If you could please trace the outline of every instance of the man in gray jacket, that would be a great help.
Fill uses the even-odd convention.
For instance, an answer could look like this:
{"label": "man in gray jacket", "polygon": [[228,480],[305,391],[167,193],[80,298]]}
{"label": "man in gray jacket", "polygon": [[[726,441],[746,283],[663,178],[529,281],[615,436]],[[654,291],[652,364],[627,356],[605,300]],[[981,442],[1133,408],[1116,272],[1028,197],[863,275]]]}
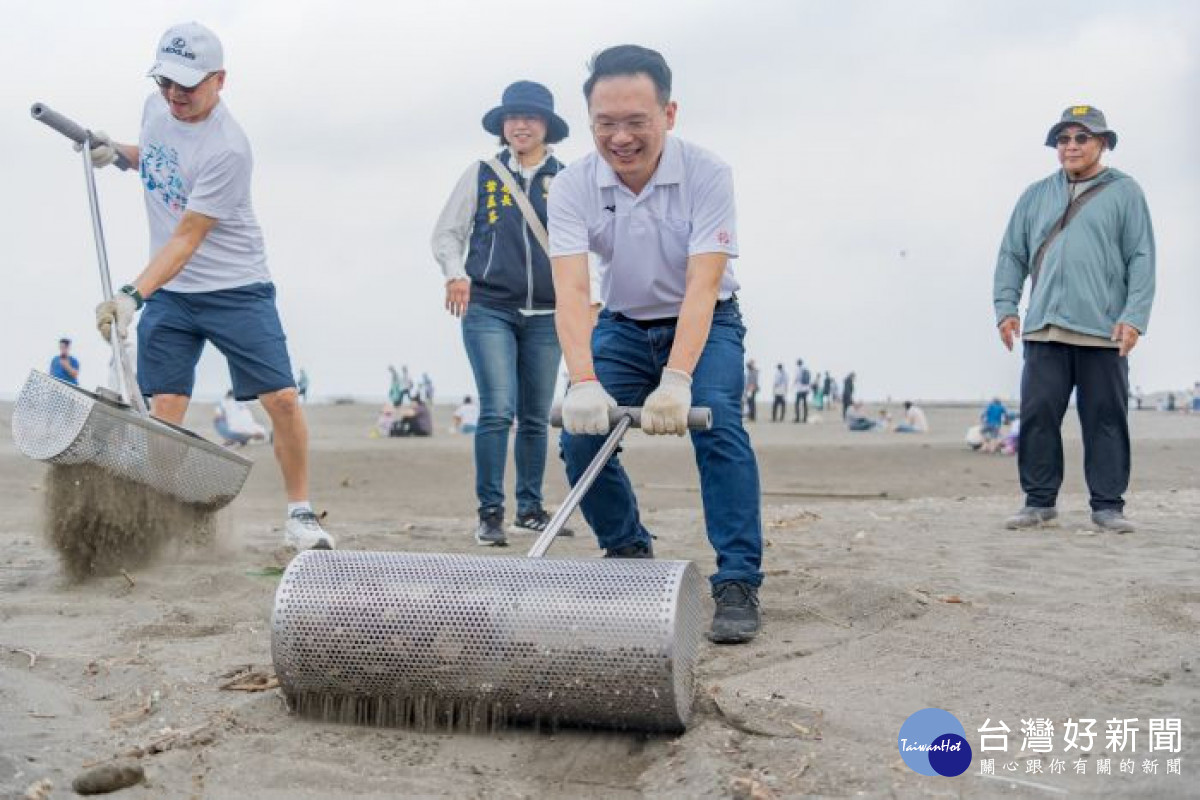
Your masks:
{"label": "man in gray jacket", "polygon": [[[1116,147],[1117,137],[1098,108],[1080,105],[1069,107],[1049,132],[1045,144],[1056,149],[1062,169],[1027,188],[1019,200],[1002,241],[994,278],[994,302],[1000,339],[1010,351],[1018,335],[1023,339],[1025,362],[1022,376],[1018,468],[1026,505],[1005,524],[1010,529],[1032,528],[1053,520],[1063,473],[1061,426],[1071,392],[1075,390],[1085,452],[1085,476],[1089,488],[1092,521],[1101,529],[1125,534],[1135,528],[1122,514],[1131,465],[1127,414],[1128,356],[1146,330],[1154,294],[1155,246],[1149,211],[1140,187],[1132,178],[1101,163],[1103,153]],[[1031,288],[1023,335],[1017,312],[1025,278],[1030,277]]]}

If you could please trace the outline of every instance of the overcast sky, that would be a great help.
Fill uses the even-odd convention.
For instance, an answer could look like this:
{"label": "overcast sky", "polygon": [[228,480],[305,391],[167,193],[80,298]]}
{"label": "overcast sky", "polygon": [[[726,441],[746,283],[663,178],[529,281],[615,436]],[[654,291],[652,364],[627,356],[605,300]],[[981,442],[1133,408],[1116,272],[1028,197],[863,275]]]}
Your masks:
{"label": "overcast sky", "polygon": [[[495,149],[479,120],[513,79],[533,79],[549,85],[573,133],[557,150],[569,162],[592,148],[581,90],[588,56],[607,45],[630,42],[657,48],[673,67],[679,112],[676,134],[716,152],[735,168],[741,256],[735,263],[747,325],[747,352],[765,367],[803,357],[816,371],[857,372],[864,397],[968,398],[1017,394],[1021,358],[1003,350],[995,333],[990,291],[997,247],[1012,207],[1024,187],[1058,169],[1054,151],[1042,145],[1047,130],[1067,104],[1100,106],[1121,138],[1107,162],[1139,180],[1151,207],[1158,245],[1158,292],[1148,333],[1131,358],[1132,382],[1148,391],[1184,387],[1199,379],[1200,168],[1193,139],[1200,124],[1200,4],[1189,2],[753,2],[449,2],[414,4],[312,0],[224,2],[8,0],[0,33],[0,153],[5,154],[0,206],[5,344],[0,352],[0,397],[15,395],[30,367],[45,369],[62,334],[75,338],[86,387],[104,381],[108,355],[91,322],[100,293],[80,161],[65,139],[29,119],[29,104],[39,100],[120,141],[135,141],[156,39],[172,23],[196,18],[223,38],[228,76],[223,98],[252,141],[256,160],[253,190],[295,367],[308,369],[314,395],[384,396],[389,363],[431,373],[442,397],[474,390],[457,323],[442,310],[443,282],[428,245],[436,215],[465,166]],[[140,184],[132,174],[106,169],[97,174],[115,286],[131,280],[147,263],[147,234]],[[228,386],[223,360],[211,349],[203,358],[197,396],[215,396]]]}

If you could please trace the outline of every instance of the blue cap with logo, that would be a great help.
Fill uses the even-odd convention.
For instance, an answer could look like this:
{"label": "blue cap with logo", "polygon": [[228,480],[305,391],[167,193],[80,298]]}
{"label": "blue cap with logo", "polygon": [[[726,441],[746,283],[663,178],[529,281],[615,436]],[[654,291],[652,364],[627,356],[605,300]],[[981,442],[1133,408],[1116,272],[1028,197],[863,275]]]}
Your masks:
{"label": "blue cap with logo", "polygon": [[223,69],[223,50],[220,40],[213,31],[196,22],[188,22],[173,26],[164,33],[159,42],[155,54],[155,63],[147,73],[148,77],[164,77],[181,86],[190,88],[196,86],[210,74]]}
{"label": "blue cap with logo", "polygon": [[1050,129],[1045,142],[1048,147],[1056,147],[1056,138],[1063,129],[1073,125],[1077,125],[1096,135],[1104,136],[1107,141],[1109,150],[1114,150],[1117,143],[1117,134],[1108,128],[1104,114],[1097,108],[1087,105],[1074,105],[1065,109],[1059,122]]}

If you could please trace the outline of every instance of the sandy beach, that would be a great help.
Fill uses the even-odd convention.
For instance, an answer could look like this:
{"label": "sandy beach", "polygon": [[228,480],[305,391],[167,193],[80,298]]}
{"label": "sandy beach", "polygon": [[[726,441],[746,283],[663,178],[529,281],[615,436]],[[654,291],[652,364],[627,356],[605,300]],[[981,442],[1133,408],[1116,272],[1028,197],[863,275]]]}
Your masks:
{"label": "sandy beach", "polygon": [[[1014,458],[970,452],[962,435],[979,410],[965,405],[927,407],[932,434],[851,433],[831,417],[805,425],[761,421],[749,426],[761,464],[767,578],[762,590],[764,631],[752,644],[735,647],[702,646],[696,717],[685,735],[657,736],[602,731],[510,729],[487,735],[425,733],[314,722],[288,714],[278,690],[240,691],[220,688],[247,670],[271,671],[269,618],[282,552],[282,485],[268,446],[243,450],[257,462],[242,495],[221,516],[214,546],[169,554],[152,566],[76,583],[68,581],[40,530],[44,468],[14,451],[7,404],[0,406],[0,481],[6,501],[0,529],[0,797],[19,797],[40,780],[53,785],[45,797],[74,797],[70,782],[87,767],[119,757],[144,767],[145,782],[114,795],[122,798],[663,797],[1196,797],[1195,733],[1200,720],[1200,582],[1196,522],[1200,517],[1200,415],[1131,412],[1135,463],[1127,513],[1140,530],[1127,536],[1097,533],[1089,523],[1077,424],[1066,425],[1068,473],[1056,526],[1032,532],[1006,532],[1002,520],[1021,505]],[[529,540],[486,552],[471,540],[474,512],[470,437],[448,434],[449,410],[438,408],[437,435],[427,440],[369,438],[374,406],[310,406],[314,501],[342,549],[522,555]],[[632,433],[623,454],[661,557],[694,560],[706,576],[712,570],[689,443]],[[896,745],[904,719],[927,706],[945,709],[961,720],[976,757],[957,778],[923,777],[905,766]],[[1181,751],[1150,752],[1149,719],[1181,719]],[[1022,719],[1054,721],[1053,753],[1021,750]],[[1091,753],[1064,752],[1064,721],[1098,719]],[[1138,718],[1135,753],[1106,747],[1105,720]],[[597,557],[594,539],[577,516],[578,536],[557,541],[551,555]],[[1002,720],[1012,730],[1005,753],[980,753],[977,729]],[[553,506],[566,492],[557,454],[548,464],[547,496]],[[187,423],[209,436],[211,408],[197,405]],[[981,757],[995,758],[995,776],[982,774]],[[1097,773],[1102,758],[1112,758],[1111,776]],[[1132,774],[1118,771],[1123,758],[1136,760]],[[1065,759],[1066,771],[1051,772],[1051,758]],[[1167,759],[1180,759],[1181,774],[1169,774]]]}

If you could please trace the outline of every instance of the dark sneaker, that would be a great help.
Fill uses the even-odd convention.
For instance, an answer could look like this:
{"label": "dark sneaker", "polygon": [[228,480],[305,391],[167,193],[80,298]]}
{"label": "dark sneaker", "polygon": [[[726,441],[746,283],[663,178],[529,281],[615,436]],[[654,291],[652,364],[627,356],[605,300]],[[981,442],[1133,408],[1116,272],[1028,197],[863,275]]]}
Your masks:
{"label": "dark sneaker", "polygon": [[[551,515],[541,507],[531,511],[518,513],[511,528],[513,533],[524,533],[529,532],[537,534],[544,532],[551,519]],[[570,537],[575,534],[571,528],[565,526],[559,530],[557,536]]]}
{"label": "dark sneaker", "polygon": [[604,558],[632,559],[653,559],[654,557],[652,546],[649,542],[639,542],[633,544],[605,550]]}
{"label": "dark sneaker", "polygon": [[479,513],[479,523],[474,535],[477,543],[482,546],[507,546],[507,541],[503,525],[503,509],[485,509]]}
{"label": "dark sneaker", "polygon": [[1057,512],[1055,508],[1025,506],[1014,515],[1008,518],[1005,523],[1005,527],[1010,530],[1028,529],[1043,526],[1057,518]]}
{"label": "dark sneaker", "polygon": [[747,642],[754,638],[760,629],[760,619],[757,587],[741,581],[727,581],[716,585],[712,590],[716,608],[709,637],[710,641],[719,644],[734,644]]}
{"label": "dark sneaker", "polygon": [[1091,521],[1101,530],[1121,534],[1135,532],[1136,528],[1134,524],[1124,517],[1123,513],[1116,509],[1102,509],[1091,513]]}

